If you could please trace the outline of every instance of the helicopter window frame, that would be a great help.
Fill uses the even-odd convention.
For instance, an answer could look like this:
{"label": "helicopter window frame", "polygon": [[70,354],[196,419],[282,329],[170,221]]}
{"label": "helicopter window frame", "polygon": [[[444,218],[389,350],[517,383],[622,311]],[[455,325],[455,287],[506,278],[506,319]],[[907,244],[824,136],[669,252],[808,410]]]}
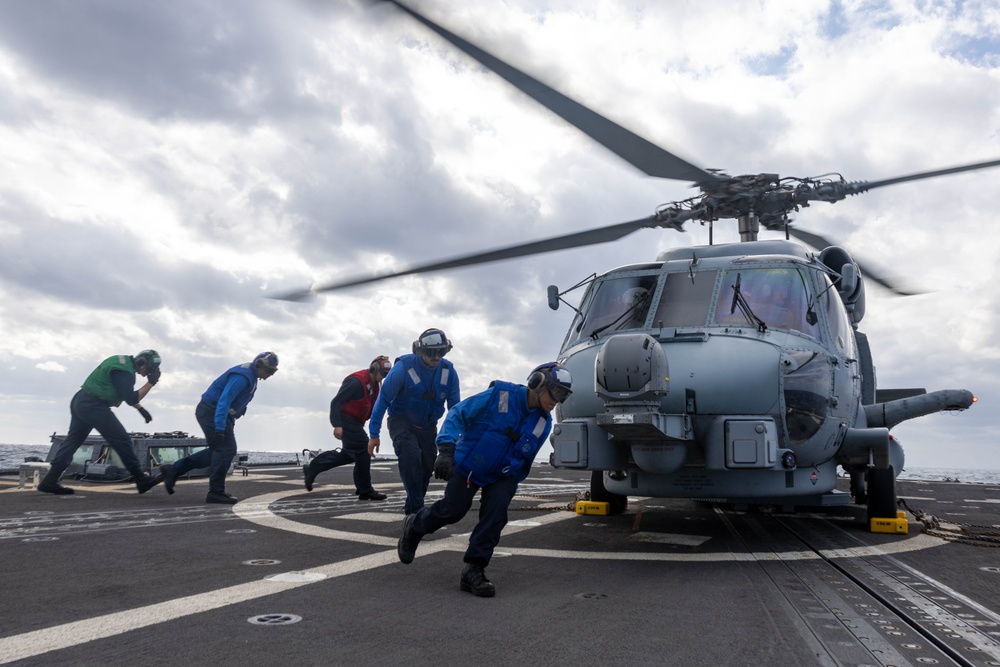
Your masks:
{"label": "helicopter window frame", "polygon": [[[661,266],[657,267],[623,271],[614,270],[597,277],[591,284],[580,303],[579,312],[572,321],[563,346],[563,350],[585,343],[592,342],[612,334],[621,332],[648,329],[650,318],[654,310],[652,306],[659,298],[663,281],[659,279],[663,275]],[[643,289],[647,291],[645,311],[640,322],[632,318],[616,325],[613,311],[602,312],[602,320],[587,323],[594,313],[595,302],[602,288],[614,281],[631,280],[638,281],[646,280],[646,285],[637,284],[627,289],[635,290]],[[617,315],[622,316],[627,308]]]}
{"label": "helicopter window frame", "polygon": [[[723,270],[718,267],[711,267],[692,272],[686,265],[682,270],[666,270],[662,272],[663,278],[655,298],[657,306],[653,314],[651,326],[657,329],[702,329],[708,325],[713,311],[717,292],[719,291],[719,280]],[[704,309],[704,315],[699,323],[689,323],[679,324],[674,320],[667,320],[664,312],[666,305],[664,300],[668,292],[668,283],[673,285],[672,278],[684,285],[686,280],[693,282],[710,275],[709,281],[698,286],[696,290],[689,291],[703,297]],[[689,315],[693,309],[685,307],[682,314]],[[691,301],[685,298],[684,302]]]}
{"label": "helicopter window frame", "polygon": [[[731,313],[731,290],[737,275],[741,274],[742,289],[746,289],[745,274],[752,276],[755,290],[763,288],[770,292],[791,283],[793,290],[788,296],[797,302],[794,308],[785,308],[791,319],[774,316],[777,305],[772,297],[750,292],[743,293],[752,312],[764,322],[768,329],[800,335],[821,342],[827,332],[818,319],[814,325],[806,322],[806,313],[812,297],[817,293],[815,284],[806,274],[809,266],[804,263],[784,261],[778,262],[769,261],[761,262],[759,257],[748,257],[734,261],[732,266],[720,270],[721,278],[719,282],[715,306],[711,313],[711,325],[721,327],[735,327],[757,326],[745,317],[738,308]],[[794,272],[799,281],[780,283],[764,272]]]}
{"label": "helicopter window frame", "polygon": [[851,322],[851,317],[830,275],[823,271],[817,271],[817,280],[825,291],[820,298],[826,300],[823,307],[817,307],[817,312],[821,311],[827,322],[826,324],[830,338],[837,350],[846,358],[857,358],[857,350],[854,337],[854,326]]}

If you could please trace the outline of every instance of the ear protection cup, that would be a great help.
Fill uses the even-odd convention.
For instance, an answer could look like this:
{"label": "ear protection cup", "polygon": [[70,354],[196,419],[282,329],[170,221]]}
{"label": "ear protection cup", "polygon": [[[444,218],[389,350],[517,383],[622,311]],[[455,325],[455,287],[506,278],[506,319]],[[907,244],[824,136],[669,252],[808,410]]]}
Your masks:
{"label": "ear protection cup", "polygon": [[545,375],[539,371],[534,371],[529,376],[527,380],[527,386],[530,391],[537,391],[542,386],[545,380]]}
{"label": "ear protection cup", "polygon": [[383,376],[385,376],[391,368],[391,363],[386,355],[380,355],[373,360],[368,369],[369,373],[374,374],[378,371]]}

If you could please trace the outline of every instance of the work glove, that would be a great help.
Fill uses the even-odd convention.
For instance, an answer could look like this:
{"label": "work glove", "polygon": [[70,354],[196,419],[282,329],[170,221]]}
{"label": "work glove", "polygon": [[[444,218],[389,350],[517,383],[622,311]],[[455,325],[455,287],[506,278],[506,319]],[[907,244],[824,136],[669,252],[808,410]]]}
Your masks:
{"label": "work glove", "polygon": [[208,438],[207,443],[210,447],[220,445],[224,442],[225,438],[225,431],[221,430],[216,430],[210,433]]}
{"label": "work glove", "polygon": [[439,445],[438,454],[434,464],[434,477],[448,482],[454,474],[456,467],[454,456],[454,444]]}
{"label": "work glove", "polygon": [[140,406],[136,408],[147,424],[152,421],[152,417],[150,413],[143,407]]}
{"label": "work glove", "polygon": [[146,378],[149,383],[153,385],[157,384],[161,376],[161,372],[159,367],[153,367],[147,374]]}

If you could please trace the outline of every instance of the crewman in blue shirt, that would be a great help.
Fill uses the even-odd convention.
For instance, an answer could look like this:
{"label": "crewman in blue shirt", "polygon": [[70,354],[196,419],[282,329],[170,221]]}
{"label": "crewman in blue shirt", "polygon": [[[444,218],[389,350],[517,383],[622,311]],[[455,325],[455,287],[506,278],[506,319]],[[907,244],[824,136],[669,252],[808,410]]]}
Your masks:
{"label": "crewman in blue shirt", "polygon": [[196,408],[196,418],[205,434],[208,448],[172,463],[161,466],[160,471],[166,491],[172,495],[177,478],[193,469],[210,467],[207,503],[234,504],[239,500],[225,491],[225,478],[237,451],[234,429],[235,420],[243,416],[256,391],[258,380],[266,380],[278,371],[278,356],[269,351],[258,354],[253,361],[232,367],[216,379],[203,394]]}
{"label": "crewman in blue shirt", "polygon": [[449,410],[460,402],[459,380],[452,363],[443,358],[454,346],[441,329],[426,329],[412,345],[413,353],[399,357],[384,379],[369,422],[370,439],[368,445],[369,455],[379,452],[381,427],[384,414],[388,411],[388,427],[406,497],[404,508],[405,514],[411,514],[424,507],[424,499],[434,467],[437,450],[435,443],[438,422],[444,413],[446,402]]}
{"label": "crewman in blue shirt", "polygon": [[476,493],[481,489],[479,519],[471,534],[460,580],[460,589],[480,597],[494,597],[495,587],[484,574],[508,518],[508,509],[519,483],[527,477],[536,454],[547,438],[552,426],[551,411],[572,394],[572,379],[568,370],[555,361],[537,366],[528,377],[526,386],[495,380],[487,390],[463,401],[449,411],[437,441],[439,453],[434,465],[434,476],[448,481],[443,498],[432,505],[406,517],[398,544],[398,558],[405,564],[411,563],[423,536],[461,520],[469,511]]}

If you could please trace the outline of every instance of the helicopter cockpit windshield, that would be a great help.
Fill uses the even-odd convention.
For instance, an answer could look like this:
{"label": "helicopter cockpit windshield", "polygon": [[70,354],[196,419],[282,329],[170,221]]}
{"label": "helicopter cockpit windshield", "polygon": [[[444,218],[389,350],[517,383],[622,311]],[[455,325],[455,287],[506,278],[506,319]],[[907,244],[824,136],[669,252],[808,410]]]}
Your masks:
{"label": "helicopter cockpit windshield", "polygon": [[727,270],[723,280],[723,296],[718,299],[713,322],[718,325],[747,325],[747,315],[735,306],[736,298],[724,298],[728,295],[735,297],[734,291],[739,285],[739,291],[753,315],[763,322],[768,329],[784,329],[797,331],[816,339],[820,338],[816,317],[808,318],[808,298],[804,278],[799,270],[792,268],[742,268]]}
{"label": "helicopter cockpit windshield", "polygon": [[638,328],[644,325],[649,309],[651,298],[656,286],[658,274],[634,275],[619,277],[613,277],[598,282],[593,289],[589,299],[585,302],[572,327],[568,345],[573,345],[591,338],[594,339],[603,334]]}

